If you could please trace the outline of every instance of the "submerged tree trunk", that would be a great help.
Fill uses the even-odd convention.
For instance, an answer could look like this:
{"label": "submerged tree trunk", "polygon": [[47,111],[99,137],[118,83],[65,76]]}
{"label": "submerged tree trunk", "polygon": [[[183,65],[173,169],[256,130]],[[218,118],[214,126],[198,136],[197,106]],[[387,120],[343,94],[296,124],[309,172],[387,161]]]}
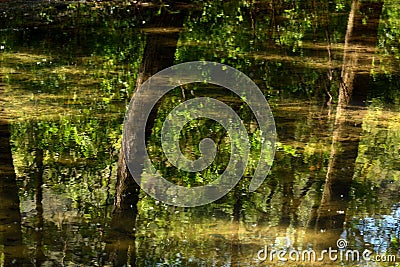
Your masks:
{"label": "submerged tree trunk", "polygon": [[0,119],[0,238],[0,242],[4,247],[4,266],[24,266],[26,262],[24,253],[25,251],[22,240],[21,223],[20,204],[16,179],[13,163],[10,142],[10,135],[8,122],[6,120]]}
{"label": "submerged tree trunk", "polygon": [[[110,254],[109,260],[117,266],[121,266],[128,263],[135,267],[135,224],[137,213],[137,204],[139,200],[140,189],[130,173],[126,163],[123,149],[121,149],[118,162],[116,193],[111,224],[111,239],[114,239],[114,244],[111,244],[108,249]],[[174,64],[175,53],[179,36],[179,32],[183,24],[186,15],[184,11],[174,12],[163,9],[161,14],[155,20],[148,29],[144,29],[147,34],[145,50],[136,87],[137,88],[152,75]],[[151,113],[146,128],[146,136],[149,136],[154,120],[155,111]],[[133,157],[142,157],[141,153],[137,152]]]}
{"label": "submerged tree trunk", "polygon": [[[377,31],[379,23],[379,18],[382,11],[383,1],[373,2],[354,0],[349,18],[348,26],[346,36],[342,72],[342,80],[340,88],[338,106],[336,111],[335,124],[335,129],[333,133],[331,152],[322,198],[318,209],[314,214],[315,218],[311,218],[311,226],[316,228],[317,231],[323,230],[329,232],[338,239],[342,231],[350,196],[349,195],[354,172],[355,163],[358,153],[358,147],[362,130],[362,115],[351,110],[351,105],[364,105],[367,98],[367,92],[369,81],[369,73],[372,63],[372,58],[368,58],[361,54],[364,50],[369,50],[374,49],[377,41]],[[336,240],[329,240],[325,238],[328,243],[323,246],[335,246]],[[362,22],[368,16],[367,23]]]}

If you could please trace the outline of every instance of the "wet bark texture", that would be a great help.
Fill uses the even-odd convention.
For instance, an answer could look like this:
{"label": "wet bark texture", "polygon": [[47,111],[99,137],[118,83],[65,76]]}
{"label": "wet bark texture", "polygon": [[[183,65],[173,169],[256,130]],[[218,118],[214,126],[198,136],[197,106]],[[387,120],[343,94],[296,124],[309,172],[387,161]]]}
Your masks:
{"label": "wet bark texture", "polygon": [[[121,149],[118,162],[117,181],[117,187],[111,224],[113,234],[109,235],[115,238],[111,251],[109,259],[115,266],[121,266],[128,263],[135,267],[135,224],[137,213],[137,204],[139,200],[140,189],[130,173],[126,163],[123,149]],[[138,79],[136,87],[138,89],[140,85],[155,73],[174,64],[175,54],[179,36],[179,32],[182,27],[186,15],[185,11],[173,12],[163,9],[160,15],[153,21],[147,29],[144,29],[146,33],[146,45]],[[152,112],[147,123],[146,129],[146,136],[150,135],[156,112]],[[134,153],[133,157],[142,157],[141,153]]]}

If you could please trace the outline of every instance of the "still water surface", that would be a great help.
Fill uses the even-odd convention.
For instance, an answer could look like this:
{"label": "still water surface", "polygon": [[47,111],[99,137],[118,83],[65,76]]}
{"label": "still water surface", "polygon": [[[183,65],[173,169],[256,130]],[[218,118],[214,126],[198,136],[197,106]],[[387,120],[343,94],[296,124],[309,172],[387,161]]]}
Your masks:
{"label": "still water surface", "polygon": [[[394,1],[332,1],[315,5],[315,1],[291,2],[293,1],[254,1],[203,2],[193,5],[182,4],[163,7],[137,2],[112,3],[18,3],[26,12],[2,2],[1,51],[0,127],[2,160],[0,167],[2,180],[0,202],[1,264],[5,266],[21,265],[52,266],[264,266],[367,266],[366,261],[320,262],[259,262],[256,254],[266,246],[275,249],[320,250],[337,247],[337,239],[346,239],[348,248],[362,250],[368,249],[379,255],[399,255],[400,221],[400,143],[399,46],[400,4]],[[256,193],[249,193],[248,188],[260,146],[258,127],[248,107],[224,89],[197,85],[179,88],[163,98],[149,132],[148,143],[149,153],[160,172],[176,183],[193,186],[209,183],[216,173],[221,173],[229,160],[230,146],[224,130],[212,120],[198,120],[189,124],[182,133],[181,149],[191,159],[199,157],[198,144],[204,137],[212,137],[219,145],[219,154],[208,172],[196,175],[176,171],[165,159],[159,144],[160,127],[168,112],[179,102],[200,96],[209,96],[227,102],[243,120],[250,137],[252,156],[245,176],[229,194],[212,204],[194,208],[180,208],[163,205],[142,192],[133,207],[121,211],[116,216],[114,200],[117,195],[117,170],[124,114],[139,78],[147,77],[164,66],[192,60],[218,61],[239,69],[254,80],[266,96],[273,112],[277,129],[277,151],[271,173]],[[395,266],[395,263],[368,263],[372,266]],[[114,227],[120,219],[127,227]]]}

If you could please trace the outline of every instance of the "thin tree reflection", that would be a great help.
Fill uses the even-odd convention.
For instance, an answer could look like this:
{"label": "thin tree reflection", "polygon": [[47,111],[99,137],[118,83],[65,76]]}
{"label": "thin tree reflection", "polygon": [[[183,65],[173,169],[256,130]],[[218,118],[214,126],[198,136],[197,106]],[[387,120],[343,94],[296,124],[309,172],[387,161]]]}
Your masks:
{"label": "thin tree reflection", "polygon": [[43,173],[44,169],[43,162],[43,149],[39,148],[36,150],[35,163],[35,171],[34,176],[35,186],[35,190],[36,198],[35,196],[36,208],[36,226],[35,239],[36,243],[35,252],[35,266],[41,266],[44,260],[45,260],[45,256],[43,250],[43,229],[44,225],[43,210],[43,202],[42,204],[43,198]]}

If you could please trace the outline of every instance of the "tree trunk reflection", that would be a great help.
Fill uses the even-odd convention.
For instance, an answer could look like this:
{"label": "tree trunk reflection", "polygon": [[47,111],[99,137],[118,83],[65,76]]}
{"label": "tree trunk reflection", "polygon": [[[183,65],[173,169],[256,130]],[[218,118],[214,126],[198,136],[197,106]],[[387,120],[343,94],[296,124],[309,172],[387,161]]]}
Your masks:
{"label": "tree trunk reflection", "polygon": [[[321,202],[317,211],[311,219],[311,225],[315,227],[317,231],[327,231],[334,236],[339,237],[342,231],[345,220],[354,170],[355,163],[358,153],[358,147],[362,130],[362,115],[352,111],[351,105],[365,105],[369,81],[369,73],[372,63],[372,58],[361,54],[366,50],[373,50],[377,41],[377,32],[379,24],[379,18],[382,11],[383,1],[373,2],[354,0],[352,3],[352,8],[350,12],[346,36],[342,72],[341,76],[342,78],[339,94],[339,102],[336,111],[330,158]],[[335,247],[336,240],[324,238],[329,243],[323,245]]]}
{"label": "tree trunk reflection", "polygon": [[35,186],[35,190],[36,198],[35,196],[36,208],[36,225],[35,240],[36,244],[35,251],[35,261],[36,259],[35,265],[40,267],[45,259],[45,256],[43,250],[43,229],[44,225],[43,210],[43,202],[42,204],[43,196],[43,173],[44,169],[43,162],[43,149],[39,148],[36,150],[35,163],[35,171],[34,176]]}
{"label": "tree trunk reflection", "polygon": [[10,134],[8,122],[5,120],[0,120],[0,177],[1,181],[0,188],[0,231],[1,243],[4,247],[4,260],[1,264],[5,266],[23,266],[27,263],[24,258],[26,255],[22,240],[21,224],[20,203],[18,192],[18,188],[14,168],[10,143]]}
{"label": "tree trunk reflection", "polygon": [[[138,211],[137,206],[139,198],[140,189],[128,169],[126,164],[123,150],[121,149],[118,162],[117,185],[117,190],[114,203],[114,207],[111,224],[112,233],[110,235],[114,238],[108,248],[109,254],[109,260],[117,266],[121,266],[128,263],[132,266],[136,266],[135,261],[135,223]],[[161,14],[151,23],[151,27],[147,31],[147,39],[144,54],[136,87],[137,88],[152,75],[165,68],[172,66],[174,62],[176,48],[178,41],[180,28],[183,26],[183,22],[186,15],[181,11],[176,13],[163,9]],[[154,120],[155,112],[151,113],[146,128],[146,137],[150,134]],[[141,151],[132,151],[135,158],[143,158]]]}

